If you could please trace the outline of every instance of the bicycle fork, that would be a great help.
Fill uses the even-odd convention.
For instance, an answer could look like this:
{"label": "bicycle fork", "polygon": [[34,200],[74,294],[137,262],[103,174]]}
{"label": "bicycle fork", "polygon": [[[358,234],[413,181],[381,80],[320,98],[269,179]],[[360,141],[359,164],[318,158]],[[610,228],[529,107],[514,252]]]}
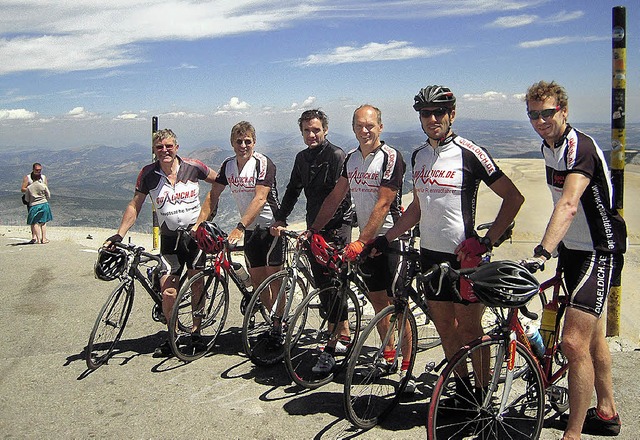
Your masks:
{"label": "bicycle fork", "polygon": [[517,353],[517,340],[515,332],[510,332],[509,339],[507,344],[497,344],[496,363],[491,379],[489,390],[482,403],[483,408],[488,408],[493,394],[496,391],[501,380],[502,368],[502,359],[506,360],[506,373],[504,379],[504,383],[502,397],[500,402],[500,406],[495,416],[498,421],[502,420],[505,409],[509,401],[509,397],[513,383],[515,362]]}

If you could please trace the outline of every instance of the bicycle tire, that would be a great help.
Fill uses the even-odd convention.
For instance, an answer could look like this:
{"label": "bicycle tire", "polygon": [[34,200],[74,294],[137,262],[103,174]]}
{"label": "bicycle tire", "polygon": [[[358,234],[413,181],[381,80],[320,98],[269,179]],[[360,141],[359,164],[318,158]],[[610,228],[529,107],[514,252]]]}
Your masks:
{"label": "bicycle tire", "polygon": [[[190,362],[198,359],[210,352],[223,328],[227,318],[229,306],[229,292],[227,278],[223,275],[219,275],[213,270],[206,270],[196,274],[183,284],[177,297],[173,308],[169,326],[169,342],[174,355],[179,359],[186,362]],[[202,283],[202,294],[200,298],[194,297],[193,286],[197,283]],[[194,320],[199,328],[199,338],[193,336]]]}
{"label": "bicycle tire", "polygon": [[[242,338],[244,351],[253,363],[258,366],[267,366],[282,362],[284,355],[284,331],[281,327],[273,334],[273,317],[277,315],[276,310],[284,310],[287,306],[286,301],[290,302],[287,316],[281,316],[281,321],[285,327],[291,316],[307,294],[306,282],[299,276],[296,280],[297,287],[292,295],[290,290],[292,277],[289,268],[268,276],[261,284],[252,295],[244,315],[242,331]],[[272,310],[268,310],[262,303],[261,296],[266,289],[270,289],[273,284],[279,282],[281,291],[277,296]],[[284,300],[285,304],[281,305]]]}
{"label": "bicycle tire", "polygon": [[[308,389],[315,389],[330,382],[338,372],[345,368],[360,330],[361,312],[356,294],[348,288],[341,295],[336,287],[329,287],[321,289],[316,289],[307,296],[294,315],[289,324],[289,329],[286,335],[284,355],[285,364],[290,377],[298,385]],[[329,322],[329,316],[336,316],[345,306],[350,329],[351,343],[344,345],[346,351],[334,354],[335,366],[329,373],[314,373],[312,370],[328,341],[335,336],[336,326],[333,331],[328,330]],[[326,309],[322,305],[320,299],[322,295],[326,295],[329,299]]]}
{"label": "bicycle tire", "polygon": [[[498,336],[492,337],[485,336],[475,340],[458,351],[444,369],[437,381],[429,405],[427,424],[427,439],[493,439],[497,438],[524,439],[538,438],[543,425],[545,396],[541,375],[535,359],[525,346],[517,341],[514,359],[508,359],[508,341]],[[488,396],[483,396],[476,386],[481,382],[473,371],[471,360],[475,355],[477,362],[485,362],[488,367],[485,382],[488,387]],[[466,370],[469,382],[461,389],[457,389],[455,380],[461,370]],[[510,361],[513,361],[513,370],[520,373],[515,375],[509,387],[506,370]],[[501,402],[505,404],[504,410],[499,414]]]}
{"label": "bicycle tire", "polygon": [[[400,376],[401,360],[398,332],[398,325],[402,323],[402,318],[396,319],[403,313],[397,313],[395,305],[390,305],[377,314],[362,332],[350,358],[344,383],[343,404],[346,416],[353,425],[362,429],[369,429],[375,426],[395,408],[412,374],[417,348],[417,331],[415,319],[411,313],[407,313],[407,320],[411,337],[412,352],[408,369],[403,381]],[[392,334],[395,339],[397,357],[390,365],[384,361],[383,350]],[[378,331],[377,324],[387,317],[392,321],[387,334],[382,338]]]}
{"label": "bicycle tire", "polygon": [[90,370],[94,370],[106,363],[111,355],[125,328],[132,308],[134,293],[134,289],[133,280],[125,280],[120,283],[110,294],[107,300],[102,307],[93,326],[85,352],[85,358],[87,366]]}
{"label": "bicycle tire", "polygon": [[411,308],[412,313],[416,321],[417,333],[417,349],[420,351],[425,351],[441,345],[441,339],[429,314],[424,312],[418,305],[413,305]]}

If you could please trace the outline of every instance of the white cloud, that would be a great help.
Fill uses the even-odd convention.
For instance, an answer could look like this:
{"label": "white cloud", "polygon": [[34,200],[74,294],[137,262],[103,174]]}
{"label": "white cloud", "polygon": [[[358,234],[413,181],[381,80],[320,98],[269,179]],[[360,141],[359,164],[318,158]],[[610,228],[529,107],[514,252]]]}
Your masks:
{"label": "white cloud", "polygon": [[567,36],[561,37],[554,37],[537,40],[527,41],[519,43],[518,46],[525,49],[542,47],[552,45],[570,44],[577,43],[582,43],[604,41],[609,41],[611,37],[607,36],[605,37],[589,36],[581,37],[577,36],[573,37]]}
{"label": "white cloud", "polygon": [[89,119],[97,117],[94,113],[86,111],[84,107],[75,107],[67,113],[67,116],[73,119]]}
{"label": "white cloud", "polygon": [[119,120],[137,120],[141,119],[140,115],[136,113],[124,112],[119,115],[114,118],[114,119]]}
{"label": "white cloud", "polygon": [[535,15],[518,15],[516,16],[500,17],[495,20],[489,25],[490,27],[505,28],[513,28],[525,26],[534,23],[539,17]]}
{"label": "white cloud", "polygon": [[159,115],[159,116],[171,118],[189,119],[202,118],[206,116],[204,115],[199,113],[187,112],[183,111],[179,111],[177,112],[172,112],[166,113]]}
{"label": "white cloud", "polygon": [[190,69],[197,69],[198,67],[198,66],[186,63],[181,63],[180,65],[172,68],[173,70]]}
{"label": "white cloud", "polygon": [[464,94],[462,97],[463,100],[471,102],[477,101],[481,102],[485,102],[506,101],[509,97],[505,94],[500,92],[492,91],[488,91],[481,94]]}
{"label": "white cloud", "polygon": [[0,120],[25,120],[34,119],[38,116],[38,112],[33,112],[23,108],[19,109],[0,109]]}
{"label": "white cloud", "polygon": [[562,10],[553,16],[548,19],[549,22],[554,23],[561,23],[578,19],[584,16],[584,11],[577,11],[569,12]]}
{"label": "white cloud", "polygon": [[297,102],[292,103],[289,110],[306,109],[310,108],[315,102],[317,98],[313,96],[309,96],[308,98],[304,100],[301,104],[295,103]]}
{"label": "white cloud", "polygon": [[359,47],[353,46],[344,46],[338,47],[329,52],[309,55],[306,59],[299,62],[301,66],[324,65],[331,65],[349,63],[356,63],[378,61],[401,60],[416,58],[426,58],[450,52],[450,49],[440,48],[423,48],[411,46],[410,42],[404,41],[390,41],[386,43],[381,43],[371,42]]}
{"label": "white cloud", "polygon": [[217,108],[219,109],[213,114],[217,115],[221,115],[231,113],[241,113],[247,110],[251,107],[246,101],[242,101],[237,97],[232,97],[227,104]]}

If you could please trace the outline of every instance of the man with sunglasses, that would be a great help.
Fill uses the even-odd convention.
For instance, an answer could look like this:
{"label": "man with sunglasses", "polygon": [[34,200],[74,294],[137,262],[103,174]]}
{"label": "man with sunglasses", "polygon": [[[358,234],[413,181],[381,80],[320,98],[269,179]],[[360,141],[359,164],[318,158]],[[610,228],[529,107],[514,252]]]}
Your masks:
{"label": "man with sunglasses", "polygon": [[[529,267],[541,267],[555,252],[559,254],[558,266],[563,269],[566,286],[570,294],[570,303],[566,311],[562,339],[562,351],[569,361],[569,400],[570,412],[563,440],[579,439],[582,432],[595,435],[618,435],[621,425],[614,400],[611,370],[611,359],[601,317],[610,287],[614,280],[619,281],[627,239],[625,222],[614,207],[611,178],[603,153],[592,138],[568,124],[568,98],[565,89],[554,82],[539,81],[528,88],[526,96],[527,114],[533,128],[543,140],[541,149],[545,162],[547,183],[552,194],[554,209],[540,244],[533,249],[533,257],[523,261]],[[589,408],[594,386],[597,398],[597,407]]]}
{"label": "man with sunglasses", "polygon": [[[372,246],[379,250],[385,248],[389,242],[418,223],[420,229],[421,265],[425,270],[446,260],[455,268],[478,266],[482,255],[490,250],[514,219],[524,199],[513,183],[499,168],[485,149],[453,132],[452,125],[456,116],[456,98],[449,88],[437,85],[422,88],[414,98],[414,110],[418,111],[422,129],[428,137],[427,142],[412,153],[413,200],[395,225],[383,237],[379,237]],[[441,338],[445,356],[449,359],[466,343],[483,334],[481,319],[485,307],[476,298],[469,286],[462,279],[460,289],[462,300],[447,286],[442,286],[441,292],[425,292],[436,328]],[[475,231],[475,210],[478,187],[482,181],[503,201],[492,225],[484,237],[478,237]],[[457,397],[451,404],[457,407],[463,407],[474,399],[486,394],[487,390],[481,379],[472,385],[466,371],[461,371],[456,383]],[[482,371],[478,361],[474,361],[474,371]],[[476,377],[486,377],[485,373]],[[486,367],[483,372],[488,374]]]}
{"label": "man with sunglasses", "polygon": [[[106,240],[103,246],[110,247],[112,243],[121,242],[128,231],[134,224],[148,194],[156,210],[160,227],[161,253],[165,262],[169,265],[169,273],[161,276],[162,304],[163,313],[166,318],[170,317],[176,298],[181,273],[186,263],[189,278],[194,275],[204,266],[204,254],[200,252],[194,240],[181,236],[180,230],[190,228],[195,224],[201,209],[199,195],[199,179],[212,183],[217,176],[216,172],[199,161],[178,156],[179,145],[175,133],[170,129],[164,129],[154,132],[152,139],[156,161],[144,167],[140,172],[136,182],[134,196],[127,206],[117,233]],[[165,357],[171,354],[170,342],[166,341],[154,350],[154,357]]]}

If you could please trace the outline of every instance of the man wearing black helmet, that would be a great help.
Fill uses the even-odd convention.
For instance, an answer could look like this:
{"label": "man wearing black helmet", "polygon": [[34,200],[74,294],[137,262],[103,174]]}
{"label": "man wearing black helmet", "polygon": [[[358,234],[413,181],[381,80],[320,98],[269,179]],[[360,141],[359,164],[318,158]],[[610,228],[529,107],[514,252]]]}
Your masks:
{"label": "man wearing black helmet", "polygon": [[[437,85],[422,88],[414,99],[413,108],[418,111],[422,129],[428,137],[427,142],[412,153],[413,200],[399,220],[384,236],[377,239],[374,247],[379,249],[419,222],[421,237],[421,266],[425,269],[447,260],[455,268],[476,266],[480,261],[482,254],[486,253],[510,225],[525,199],[508,177],[504,175],[485,149],[453,132],[452,125],[456,116],[456,99],[450,89]],[[459,290],[463,298],[463,302],[445,285],[439,293],[427,290],[426,294],[434,323],[441,338],[446,357],[450,358],[465,343],[483,334],[481,323],[484,306],[478,302],[469,286],[463,283]],[[480,182],[484,182],[503,200],[500,209],[491,227],[483,238],[478,237],[475,232],[475,211],[477,192]],[[461,371],[457,384],[457,392],[460,397],[454,404],[461,405],[470,399],[463,394],[472,390],[468,375]],[[487,393],[481,380],[473,392],[477,394]],[[479,360],[474,360],[475,370],[480,371]]]}

